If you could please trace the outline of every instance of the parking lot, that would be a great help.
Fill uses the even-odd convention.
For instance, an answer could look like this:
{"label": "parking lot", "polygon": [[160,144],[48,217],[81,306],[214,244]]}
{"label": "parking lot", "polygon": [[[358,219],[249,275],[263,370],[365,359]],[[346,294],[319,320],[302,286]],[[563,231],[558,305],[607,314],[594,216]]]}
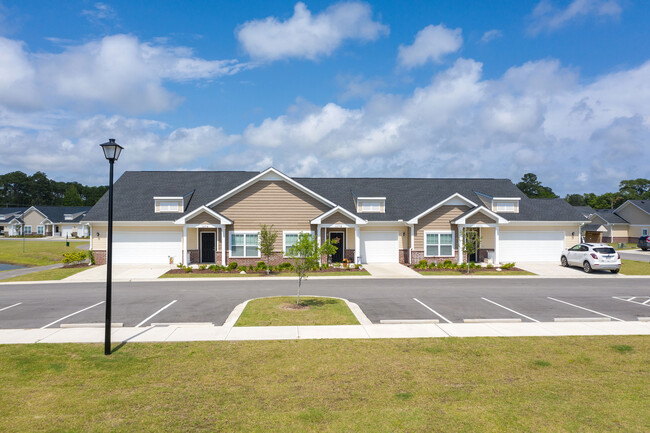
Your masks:
{"label": "parking lot", "polygon": [[[341,297],[357,304],[372,322],[434,320],[440,323],[461,323],[487,321],[551,322],[558,321],[638,321],[650,317],[650,279],[630,279],[610,281],[548,279],[500,278],[487,280],[373,280],[353,281],[349,279],[336,281],[312,280],[303,285],[302,294]],[[113,286],[112,322],[127,327],[141,327],[153,324],[186,323],[209,323],[221,326],[235,306],[251,298],[297,294],[295,281],[177,282],[171,281],[150,283],[120,283]],[[105,287],[99,283],[7,285],[0,290],[0,329],[32,329],[104,323],[105,313]]]}

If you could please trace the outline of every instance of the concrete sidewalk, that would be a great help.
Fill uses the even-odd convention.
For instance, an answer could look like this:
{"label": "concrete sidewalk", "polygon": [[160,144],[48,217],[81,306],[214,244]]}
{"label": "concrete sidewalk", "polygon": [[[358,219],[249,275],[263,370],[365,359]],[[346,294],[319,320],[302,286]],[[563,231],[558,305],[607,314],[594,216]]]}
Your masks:
{"label": "concrete sidewalk", "polygon": [[34,267],[28,267],[17,269],[4,271],[0,272],[0,280],[8,279],[14,277],[28,274],[36,272],[60,268],[64,265],[59,263],[57,264]]}
{"label": "concrete sidewalk", "polygon": [[[136,328],[114,328],[111,335],[114,343],[216,341],[322,339],[350,339],[484,337],[564,336],[625,335],[650,335],[650,322],[630,322],[498,323],[408,324],[378,324],[331,326],[235,327],[229,326],[212,326],[208,324],[170,324]],[[14,329],[0,329],[0,344],[65,343],[104,343],[104,327],[82,328]]]}
{"label": "concrete sidewalk", "polygon": [[[161,275],[172,269],[176,268],[172,265],[160,265],[138,264],[126,265],[128,264],[114,264],[112,270],[112,280],[117,282],[124,281],[155,281]],[[106,273],[107,275],[106,265],[101,265],[73,275],[62,280],[66,282],[102,282],[106,281]]]}
{"label": "concrete sidewalk", "polygon": [[419,273],[413,270],[408,267],[398,263],[375,263],[371,264],[366,264],[362,266],[370,273],[372,277],[379,278],[422,278],[423,276]]}

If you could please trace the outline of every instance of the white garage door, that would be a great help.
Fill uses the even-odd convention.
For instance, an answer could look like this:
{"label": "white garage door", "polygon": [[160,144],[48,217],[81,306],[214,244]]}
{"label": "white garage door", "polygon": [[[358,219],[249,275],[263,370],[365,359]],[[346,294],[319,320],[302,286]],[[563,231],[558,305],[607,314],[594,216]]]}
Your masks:
{"label": "white garage door", "polygon": [[168,264],[170,256],[174,258],[174,263],[180,263],[182,254],[182,232],[125,232],[115,231],[113,235],[113,263],[120,264],[142,263],[143,264]]}
{"label": "white garage door", "polygon": [[397,231],[360,231],[361,253],[361,259],[363,263],[384,263],[391,262],[398,263],[398,237],[399,235]]}
{"label": "white garage door", "polygon": [[500,231],[499,236],[499,261],[504,262],[548,261],[558,261],[562,250],[564,249],[564,232],[560,231]]}

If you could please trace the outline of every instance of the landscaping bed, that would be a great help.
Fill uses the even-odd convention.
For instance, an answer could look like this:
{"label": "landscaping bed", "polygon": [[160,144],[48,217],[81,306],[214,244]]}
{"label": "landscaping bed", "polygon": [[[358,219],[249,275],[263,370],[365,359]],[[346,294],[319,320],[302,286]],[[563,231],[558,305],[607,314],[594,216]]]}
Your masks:
{"label": "landscaping bed", "polygon": [[[276,266],[272,270],[268,275],[265,267],[258,266],[256,267],[233,266],[225,267],[218,265],[201,265],[199,269],[185,266],[170,270],[159,278],[201,277],[240,277],[253,276],[257,277],[292,276],[296,275],[291,264]],[[324,276],[367,275],[371,275],[362,268],[352,265],[347,267],[324,266],[319,269],[310,270],[308,274],[310,276],[322,275]]]}
{"label": "landscaping bed", "polygon": [[[470,275],[535,275],[535,274],[520,268],[512,267],[513,268],[497,270],[497,268],[476,268],[468,270]],[[425,269],[413,269],[423,275],[467,275],[468,273],[467,268],[448,269],[429,268]]]}
{"label": "landscaping bed", "polygon": [[336,298],[314,297],[304,296],[300,298],[300,304],[296,304],[297,296],[289,297],[272,297],[251,300],[246,306],[235,326],[296,326],[319,325],[358,325],[359,323],[344,301]]}

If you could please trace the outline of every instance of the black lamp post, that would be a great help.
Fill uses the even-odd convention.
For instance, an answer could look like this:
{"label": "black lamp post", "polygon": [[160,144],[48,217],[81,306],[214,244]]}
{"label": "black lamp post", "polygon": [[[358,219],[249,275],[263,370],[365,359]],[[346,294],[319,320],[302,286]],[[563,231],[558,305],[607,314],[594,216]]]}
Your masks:
{"label": "black lamp post", "polygon": [[107,239],[107,252],[106,257],[107,269],[106,292],[105,347],[105,355],[111,355],[111,340],[110,336],[111,330],[111,325],[112,279],[112,239],[113,217],[113,170],[114,162],[118,159],[123,147],[117,144],[114,139],[109,139],[109,141],[100,145],[102,147],[104,154],[110,165],[109,186],[108,224]]}

